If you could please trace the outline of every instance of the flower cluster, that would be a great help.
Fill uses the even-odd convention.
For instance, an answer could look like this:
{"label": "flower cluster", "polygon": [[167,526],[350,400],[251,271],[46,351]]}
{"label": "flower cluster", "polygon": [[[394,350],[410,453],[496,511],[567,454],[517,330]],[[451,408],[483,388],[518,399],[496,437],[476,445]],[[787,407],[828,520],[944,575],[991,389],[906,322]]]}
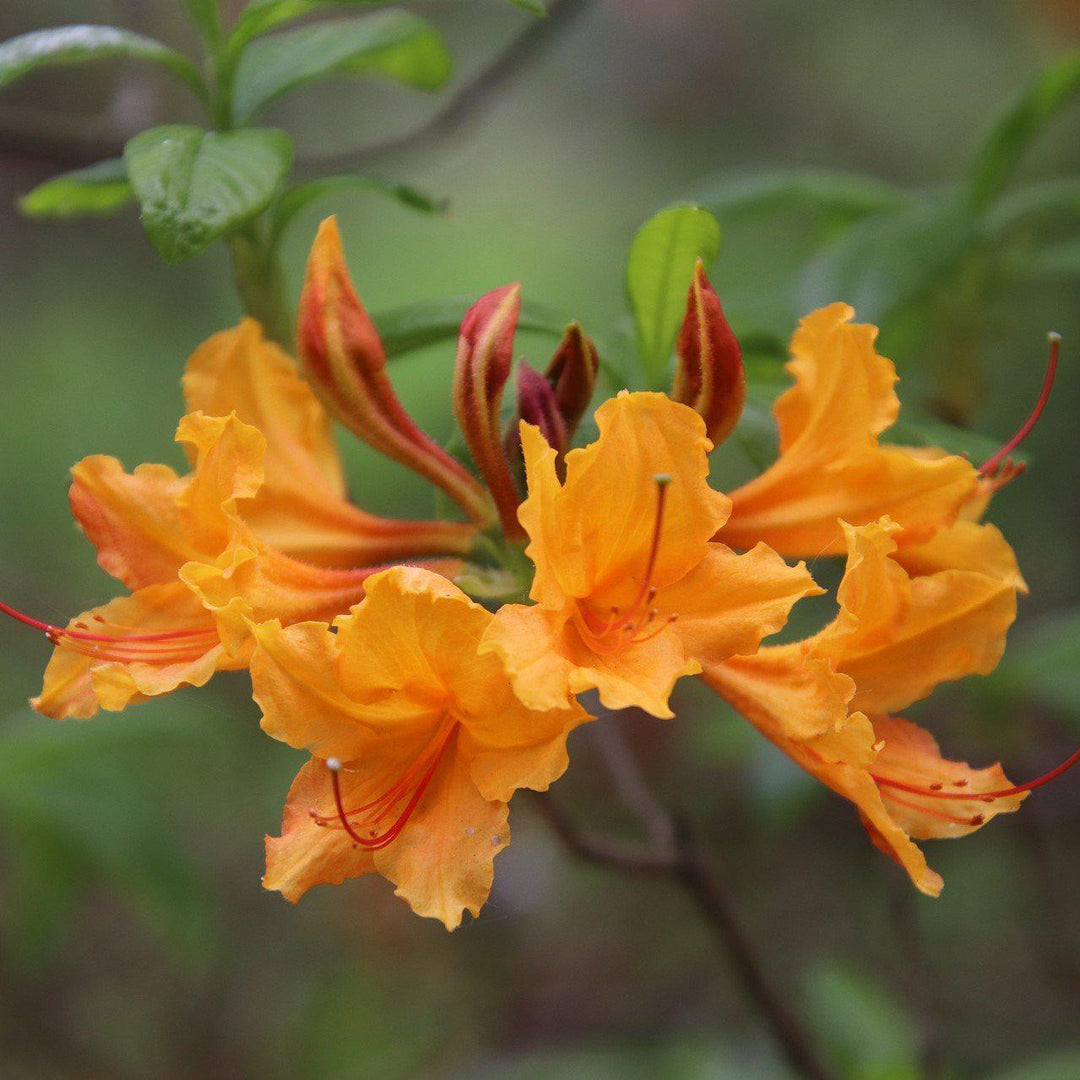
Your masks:
{"label": "flower cluster", "polygon": [[[853,323],[853,309],[838,303],[806,316],[792,339],[791,386],[774,403],[781,444],[774,464],[729,495],[710,487],[710,455],[736,427],[747,391],[739,347],[701,265],[691,282],[671,394],[621,391],[595,409],[596,438],[571,449],[598,383],[598,350],[573,323],[544,373],[518,364],[515,400],[504,407],[521,301],[517,285],[494,290],[471,307],[461,327],[451,401],[474,470],[432,440],[412,419],[393,390],[380,337],[351,283],[333,219],[318,231],[300,300],[297,363],[249,320],[208,340],[190,358],[183,381],[187,411],[176,433],[191,462],[186,476],[152,463],[127,472],[114,457],[88,457],[74,467],[70,501],[76,521],[127,594],[54,627],[1,604],[2,610],[46,633],[54,648],[35,707],[47,716],[83,718],[208,681],[219,670],[248,669],[266,733],[310,754],[288,794],[281,835],[268,838],[265,885],[296,901],[309,887],[376,871],[419,913],[456,927],[466,911],[477,915],[492,885],[494,856],[509,843],[508,804],[517,789],[545,790],[567,767],[567,735],[592,718],[577,698],[591,690],[608,711],[634,707],[666,719],[677,680],[697,675],[802,767],[855,805],[875,844],[903,865],[920,891],[936,896],[942,885],[914,841],[969,834],[1048,778],[1014,787],[997,765],[979,770],[943,757],[931,735],[897,714],[944,682],[994,669],[1025,585],[1011,548],[995,526],[980,521],[994,492],[1020,470],[1006,459],[1017,438],[980,469],[958,456],[882,442],[899,413],[894,366],[875,350],[876,328]],[[439,488],[459,510],[454,520],[387,520],[350,503],[330,419]],[[847,556],[833,621],[805,640],[770,645],[799,599],[823,593],[802,561],[826,555]]]}

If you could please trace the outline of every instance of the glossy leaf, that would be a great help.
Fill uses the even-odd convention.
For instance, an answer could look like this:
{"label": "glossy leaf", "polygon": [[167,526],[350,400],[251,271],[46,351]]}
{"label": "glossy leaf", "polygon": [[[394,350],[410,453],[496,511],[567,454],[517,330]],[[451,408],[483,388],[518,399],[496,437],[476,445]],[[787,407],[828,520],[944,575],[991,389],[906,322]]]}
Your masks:
{"label": "glossy leaf", "polygon": [[123,160],[116,158],[102,161],[90,166],[60,175],[47,180],[19,199],[18,208],[25,217],[36,219],[72,218],[108,214],[124,206],[132,199],[133,195]]}
{"label": "glossy leaf", "polygon": [[203,80],[194,64],[185,57],[157,41],[143,35],[110,26],[72,25],[35,31],[14,38],[0,44],[0,87],[10,85],[27,74],[46,67],[77,64],[113,58],[127,58],[149,61],[164,67],[180,77],[200,96],[206,95]]}
{"label": "glossy leaf", "polygon": [[703,185],[699,201],[721,220],[732,220],[788,211],[811,214],[825,214],[852,219],[871,213],[900,207],[910,199],[902,190],[876,178],[860,174],[814,168],[794,169],[727,173]]}
{"label": "glossy leaf", "polygon": [[292,145],[286,133],[271,129],[252,129],[220,133],[185,125],[169,125],[148,130],[129,141],[124,154],[130,181],[141,206],[143,224],[153,244],[166,262],[175,263],[196,256],[216,238],[232,233],[268,206],[291,165]]}
{"label": "glossy leaf", "polygon": [[237,52],[256,36],[284,23],[300,18],[321,8],[338,7],[366,7],[382,2],[382,0],[253,0],[240,13],[229,39],[229,49]]}
{"label": "glossy leaf", "polygon": [[1080,219],[1080,180],[1071,177],[1050,179],[1029,184],[1007,193],[994,204],[982,219],[982,233],[989,239],[1000,240],[1020,231],[1053,225],[1059,221],[1074,223]]}
{"label": "glossy leaf", "polygon": [[627,286],[636,323],[636,335],[639,357],[651,381],[658,382],[665,371],[685,309],[687,291],[698,259],[709,265],[716,259],[720,243],[720,226],[709,212],[695,205],[678,204],[661,211],[639,229],[632,244],[627,269]]}
{"label": "glossy leaf", "polygon": [[[897,421],[884,435],[885,441],[906,446],[939,448],[949,453],[966,456],[977,462],[985,461],[994,454],[1000,446],[1000,442],[980,433],[948,423],[920,410],[915,405],[905,404]],[[1013,454],[1014,460],[1024,461],[1023,451]]]}
{"label": "glossy leaf", "polygon": [[894,212],[872,215],[844,232],[805,266],[798,290],[798,310],[807,311],[835,301],[845,301],[855,307],[858,320],[883,323],[894,312],[924,297],[967,256],[978,239],[976,223],[962,200],[949,190],[926,198]]}
{"label": "glossy leaf", "polygon": [[407,12],[392,10],[357,19],[332,21],[287,31],[252,43],[241,57],[236,74],[232,109],[239,123],[245,122],[270,101],[305,84],[336,75],[367,75],[387,78],[429,91],[442,85],[451,74],[451,60],[440,34],[426,21]]}
{"label": "glossy leaf", "polygon": [[1056,113],[1071,102],[1080,92],[1080,52],[1073,51],[1055,60],[1032,80],[998,118],[980,150],[970,175],[967,194],[970,204],[977,209],[985,208],[998,196],[1012,175],[1029,145],[1043,130]]}
{"label": "glossy leaf", "polygon": [[272,211],[272,228],[275,234],[279,234],[299,212],[313,202],[342,191],[352,190],[367,191],[393,199],[408,208],[431,214],[444,214],[449,206],[446,199],[437,199],[414,187],[377,176],[362,174],[347,174],[320,178],[290,189],[277,200]]}
{"label": "glossy leaf", "polygon": [[[388,359],[406,354],[424,347],[446,341],[456,341],[464,314],[476,299],[472,295],[416,304],[387,310],[372,316],[381,338]],[[567,321],[541,305],[524,300],[518,325],[519,331],[532,331],[558,338],[562,337]]]}

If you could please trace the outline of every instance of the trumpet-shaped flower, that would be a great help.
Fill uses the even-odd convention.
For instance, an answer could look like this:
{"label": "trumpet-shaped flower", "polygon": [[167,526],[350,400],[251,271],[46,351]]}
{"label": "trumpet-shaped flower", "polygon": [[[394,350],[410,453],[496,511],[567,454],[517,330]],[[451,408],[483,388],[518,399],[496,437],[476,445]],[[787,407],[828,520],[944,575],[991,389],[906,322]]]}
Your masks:
{"label": "trumpet-shaped flower", "polygon": [[976,570],[947,569],[912,577],[898,559],[899,525],[887,519],[864,526],[842,525],[848,551],[846,573],[838,591],[839,614],[828,626],[806,641],[761,649],[755,656],[736,657],[706,669],[704,679],[799,765],[855,804],[875,843],[902,864],[922,891],[936,896],[942,884],[912,840],[966,835],[997,814],[1017,809],[1027,788],[1013,788],[998,766],[979,770],[943,758],[928,733],[891,713],[919,700],[944,681],[990,672],[999,660],[1016,610],[1016,583]]}
{"label": "trumpet-shaped flower", "polygon": [[502,664],[477,650],[493,616],[440,576],[420,569],[395,567],[368,580],[366,599],[335,622],[336,634],[321,622],[282,627],[275,620],[254,628],[258,644],[250,669],[266,732],[314,755],[298,774],[287,799],[281,837],[268,837],[265,885],[294,901],[315,884],[334,883],[375,871],[387,877],[414,910],[455,929],[466,910],[477,915],[491,888],[494,856],[509,843],[508,802],[517,788],[546,789],[567,767],[566,734],[589,717],[577,705],[532,710],[513,694]]}
{"label": "trumpet-shaped flower", "polygon": [[741,556],[710,539],[727,518],[730,500],[709,487],[706,424],[694,410],[657,393],[622,393],[597,410],[598,441],[566,454],[564,483],[556,472],[556,452],[537,428],[523,422],[520,430],[529,492],[518,514],[530,541],[526,551],[535,566],[531,606],[507,605],[498,612],[481,648],[503,658],[518,695],[531,708],[555,708],[579,692],[596,688],[607,708],[639,706],[661,717],[671,716],[667,701],[676,680],[733,655],[754,653],[762,639],[780,628],[797,599],[820,592],[803,565],[790,567],[764,544]]}
{"label": "trumpet-shaped flower", "polygon": [[98,550],[99,565],[132,591],[57,628],[2,606],[2,610],[44,631],[56,648],[34,707],[53,717],[88,717],[100,707],[114,710],[185,684],[203,685],[216,670],[245,667],[250,650],[248,618],[333,619],[362,597],[364,579],[388,563],[423,555],[452,556],[427,563],[450,574],[461,565],[455,554],[469,549],[475,529],[459,523],[391,521],[365,513],[346,501],[342,472],[324,412],[286,354],[263,338],[258,325],[250,321],[212,337],[192,356],[183,382],[190,411],[176,433],[193,466],[184,477],[165,465],[143,465],[128,474],[114,457],[90,457],[74,466],[70,499],[75,520]]}

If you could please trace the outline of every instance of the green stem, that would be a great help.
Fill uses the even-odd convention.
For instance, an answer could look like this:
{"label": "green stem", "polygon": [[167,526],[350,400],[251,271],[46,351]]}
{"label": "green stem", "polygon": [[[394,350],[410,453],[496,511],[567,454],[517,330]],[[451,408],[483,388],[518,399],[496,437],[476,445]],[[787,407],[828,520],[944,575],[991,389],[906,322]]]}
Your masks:
{"label": "green stem", "polygon": [[275,247],[255,224],[228,240],[235,284],[246,313],[261,323],[267,336],[292,352],[295,334],[293,319],[287,296],[282,265]]}

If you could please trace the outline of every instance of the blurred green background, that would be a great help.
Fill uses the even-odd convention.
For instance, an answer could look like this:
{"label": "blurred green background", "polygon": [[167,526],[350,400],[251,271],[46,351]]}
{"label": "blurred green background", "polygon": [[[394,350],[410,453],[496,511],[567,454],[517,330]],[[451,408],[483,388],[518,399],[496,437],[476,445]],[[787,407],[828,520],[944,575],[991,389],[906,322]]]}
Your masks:
{"label": "blurred green background", "polygon": [[[906,404],[1004,439],[1037,395],[1048,328],[1065,334],[1060,386],[1028,450],[1030,471],[993,505],[1032,588],[998,674],[942,691],[918,709],[953,758],[1004,761],[1020,780],[1044,770],[1070,750],[1080,730],[1080,502],[1076,495],[1080,254],[1080,200],[1074,195],[974,241],[951,214],[947,184],[963,178],[996,113],[1045,65],[1080,42],[1080,4],[1066,0],[861,0],[593,0],[461,133],[381,163],[380,170],[450,199],[450,215],[429,218],[374,196],[347,195],[303,213],[285,247],[293,294],[320,211],[339,213],[358,286],[372,310],[479,292],[519,279],[528,297],[581,320],[611,356],[625,349],[624,264],[634,228],[664,204],[691,196],[715,207],[725,232],[714,279],[737,331],[786,338],[810,304],[849,298],[864,318],[883,317],[882,350],[897,360]],[[570,860],[522,798],[484,915],[453,935],[410,914],[380,878],[313,892],[296,908],[260,889],[263,833],[277,831],[283,797],[301,756],[261,735],[243,676],[85,724],[51,724],[25,708],[47,655],[44,641],[12,624],[0,630],[0,1078],[613,1079],[787,1076],[723,957],[683,897],[661,882],[629,882]],[[1080,784],[1070,777],[964,842],[927,845],[947,887],[940,901],[922,899],[866,839],[850,806],[825,793],[698,687],[684,687],[676,725],[621,721],[656,785],[705,829],[771,970],[801,1006],[844,1077],[883,1080],[928,1076],[1063,1080],[1080,1076]],[[0,596],[54,622],[114,594],[66,509],[66,469],[87,452],[181,464],[170,438],[181,410],[178,377],[188,352],[240,313],[221,248],[179,268],[162,266],[130,211],[103,221],[45,225],[19,219],[14,200],[58,168],[27,134],[53,145],[191,115],[191,102],[161,76],[132,65],[36,75],[0,98],[0,306],[4,389],[0,473]],[[419,124],[437,101],[390,86],[345,81],[302,91],[269,117],[295,134],[301,158],[348,151]],[[119,22],[194,52],[195,34],[168,1],[0,0],[0,38],[62,22]],[[462,82],[528,26],[530,15],[495,0],[412,4],[446,32]],[[434,434],[449,436],[450,343],[395,361],[401,396]],[[560,800],[596,828],[624,829],[592,732],[578,732]],[[355,490],[371,509],[404,514],[429,511],[425,488],[360,447],[344,444]],[[1019,183],[1080,182],[1080,109],[1073,106],[1046,128],[1020,166]],[[823,198],[805,174],[784,199],[752,176],[790,168],[846,170],[879,178],[873,197]],[[748,458],[734,450],[717,469],[721,483],[748,473]],[[760,409],[747,418],[744,450],[766,430]],[[520,348],[539,363],[550,343],[523,335]],[[774,194],[755,205],[745,187]]]}

